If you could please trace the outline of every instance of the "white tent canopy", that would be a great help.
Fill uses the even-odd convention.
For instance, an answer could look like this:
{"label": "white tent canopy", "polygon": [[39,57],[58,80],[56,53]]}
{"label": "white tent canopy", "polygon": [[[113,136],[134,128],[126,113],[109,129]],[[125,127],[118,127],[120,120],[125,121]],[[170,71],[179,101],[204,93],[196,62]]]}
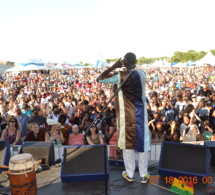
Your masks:
{"label": "white tent canopy", "polygon": [[211,52],[210,50],[203,58],[196,62],[197,65],[202,65],[206,64],[215,65],[215,57]]}
{"label": "white tent canopy", "polygon": [[171,67],[171,63],[170,63],[165,59],[163,59],[161,63],[162,65],[162,67]]}
{"label": "white tent canopy", "polygon": [[159,67],[160,65],[160,60],[156,60],[153,64],[150,65],[153,67]]}
{"label": "white tent canopy", "polygon": [[16,66],[6,70],[5,72],[17,72],[24,71],[39,70],[44,70],[44,67],[42,66],[38,66],[34,65],[24,66],[19,65],[17,66]]}
{"label": "white tent canopy", "polygon": [[160,58],[160,60],[156,60],[151,66],[152,67],[171,67],[171,64],[165,59],[161,60]]}

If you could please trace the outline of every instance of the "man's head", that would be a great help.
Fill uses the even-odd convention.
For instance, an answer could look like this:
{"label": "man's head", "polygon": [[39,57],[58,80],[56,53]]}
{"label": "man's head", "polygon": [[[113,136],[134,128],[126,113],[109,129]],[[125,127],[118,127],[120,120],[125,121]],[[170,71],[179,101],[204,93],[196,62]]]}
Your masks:
{"label": "man's head", "polygon": [[79,129],[78,125],[74,124],[76,125],[73,125],[72,130],[73,134],[78,134],[79,133]]}
{"label": "man's head", "polygon": [[17,104],[15,107],[15,112],[17,115],[21,115],[21,110],[19,106]]}
{"label": "man's head", "polygon": [[40,108],[36,107],[33,109],[33,112],[34,116],[38,116],[40,111]]}
{"label": "man's head", "polygon": [[136,67],[137,60],[136,59],[136,55],[133,53],[130,52],[128,53],[124,56],[124,64],[126,68],[130,70]]}
{"label": "man's head", "polygon": [[30,123],[29,127],[32,132],[33,130],[34,134],[40,133],[39,132],[39,125],[35,122],[31,123]]}

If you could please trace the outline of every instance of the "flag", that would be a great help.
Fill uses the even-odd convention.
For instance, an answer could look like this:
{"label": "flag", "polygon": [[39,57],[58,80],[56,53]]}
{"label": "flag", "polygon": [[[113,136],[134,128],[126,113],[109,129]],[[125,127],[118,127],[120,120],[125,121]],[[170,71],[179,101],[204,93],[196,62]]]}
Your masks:
{"label": "flag", "polygon": [[172,193],[180,195],[194,195],[194,190],[193,183],[189,182],[185,182],[181,181],[176,178],[174,178],[174,181],[169,191]]}

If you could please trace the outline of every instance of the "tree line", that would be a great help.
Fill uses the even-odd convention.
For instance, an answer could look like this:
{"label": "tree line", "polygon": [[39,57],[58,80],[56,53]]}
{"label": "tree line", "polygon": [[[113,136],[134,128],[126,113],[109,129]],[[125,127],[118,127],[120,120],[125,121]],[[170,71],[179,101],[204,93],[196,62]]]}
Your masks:
{"label": "tree line", "polygon": [[[165,59],[171,63],[176,62],[186,62],[192,60],[190,61],[195,61],[199,60],[205,56],[208,53],[204,51],[200,51],[198,52],[194,50],[190,50],[186,52],[177,51],[173,53],[175,54],[171,57],[164,56],[164,57],[151,58],[141,57],[138,59],[137,60],[137,64],[141,65],[142,64],[151,64],[157,60],[161,60]],[[118,58],[114,58],[116,59],[106,59],[106,62],[111,63],[109,62],[114,62],[120,59]],[[211,51],[214,56],[215,54],[215,50],[209,50]]]}

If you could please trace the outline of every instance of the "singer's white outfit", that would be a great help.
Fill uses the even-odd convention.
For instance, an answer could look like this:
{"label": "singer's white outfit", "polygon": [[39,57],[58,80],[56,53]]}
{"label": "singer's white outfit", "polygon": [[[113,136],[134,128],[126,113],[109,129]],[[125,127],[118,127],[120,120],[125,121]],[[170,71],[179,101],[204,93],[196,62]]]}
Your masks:
{"label": "singer's white outfit", "polygon": [[[130,178],[133,178],[134,176],[135,166],[135,151],[131,149],[126,149],[124,150],[123,151],[123,155],[125,168],[127,173]],[[147,175],[148,162],[149,156],[149,152],[138,152],[136,153],[138,156],[138,163],[139,173],[140,177],[143,177]]]}
{"label": "singer's white outfit", "polygon": [[139,164],[140,176],[143,177],[147,174],[148,160],[148,154],[151,149],[151,136],[150,131],[148,125],[148,119],[145,90],[146,74],[143,70],[137,70],[131,72],[128,78],[129,72],[125,71],[119,72],[115,75],[109,74],[98,82],[105,83],[110,83],[117,84],[118,88],[125,79],[126,81],[122,87],[119,91],[116,97],[116,102],[117,125],[119,132],[118,148],[123,149],[123,154],[126,171],[129,177],[132,178],[134,174],[135,166],[135,160],[134,155],[135,151],[137,151]]}

